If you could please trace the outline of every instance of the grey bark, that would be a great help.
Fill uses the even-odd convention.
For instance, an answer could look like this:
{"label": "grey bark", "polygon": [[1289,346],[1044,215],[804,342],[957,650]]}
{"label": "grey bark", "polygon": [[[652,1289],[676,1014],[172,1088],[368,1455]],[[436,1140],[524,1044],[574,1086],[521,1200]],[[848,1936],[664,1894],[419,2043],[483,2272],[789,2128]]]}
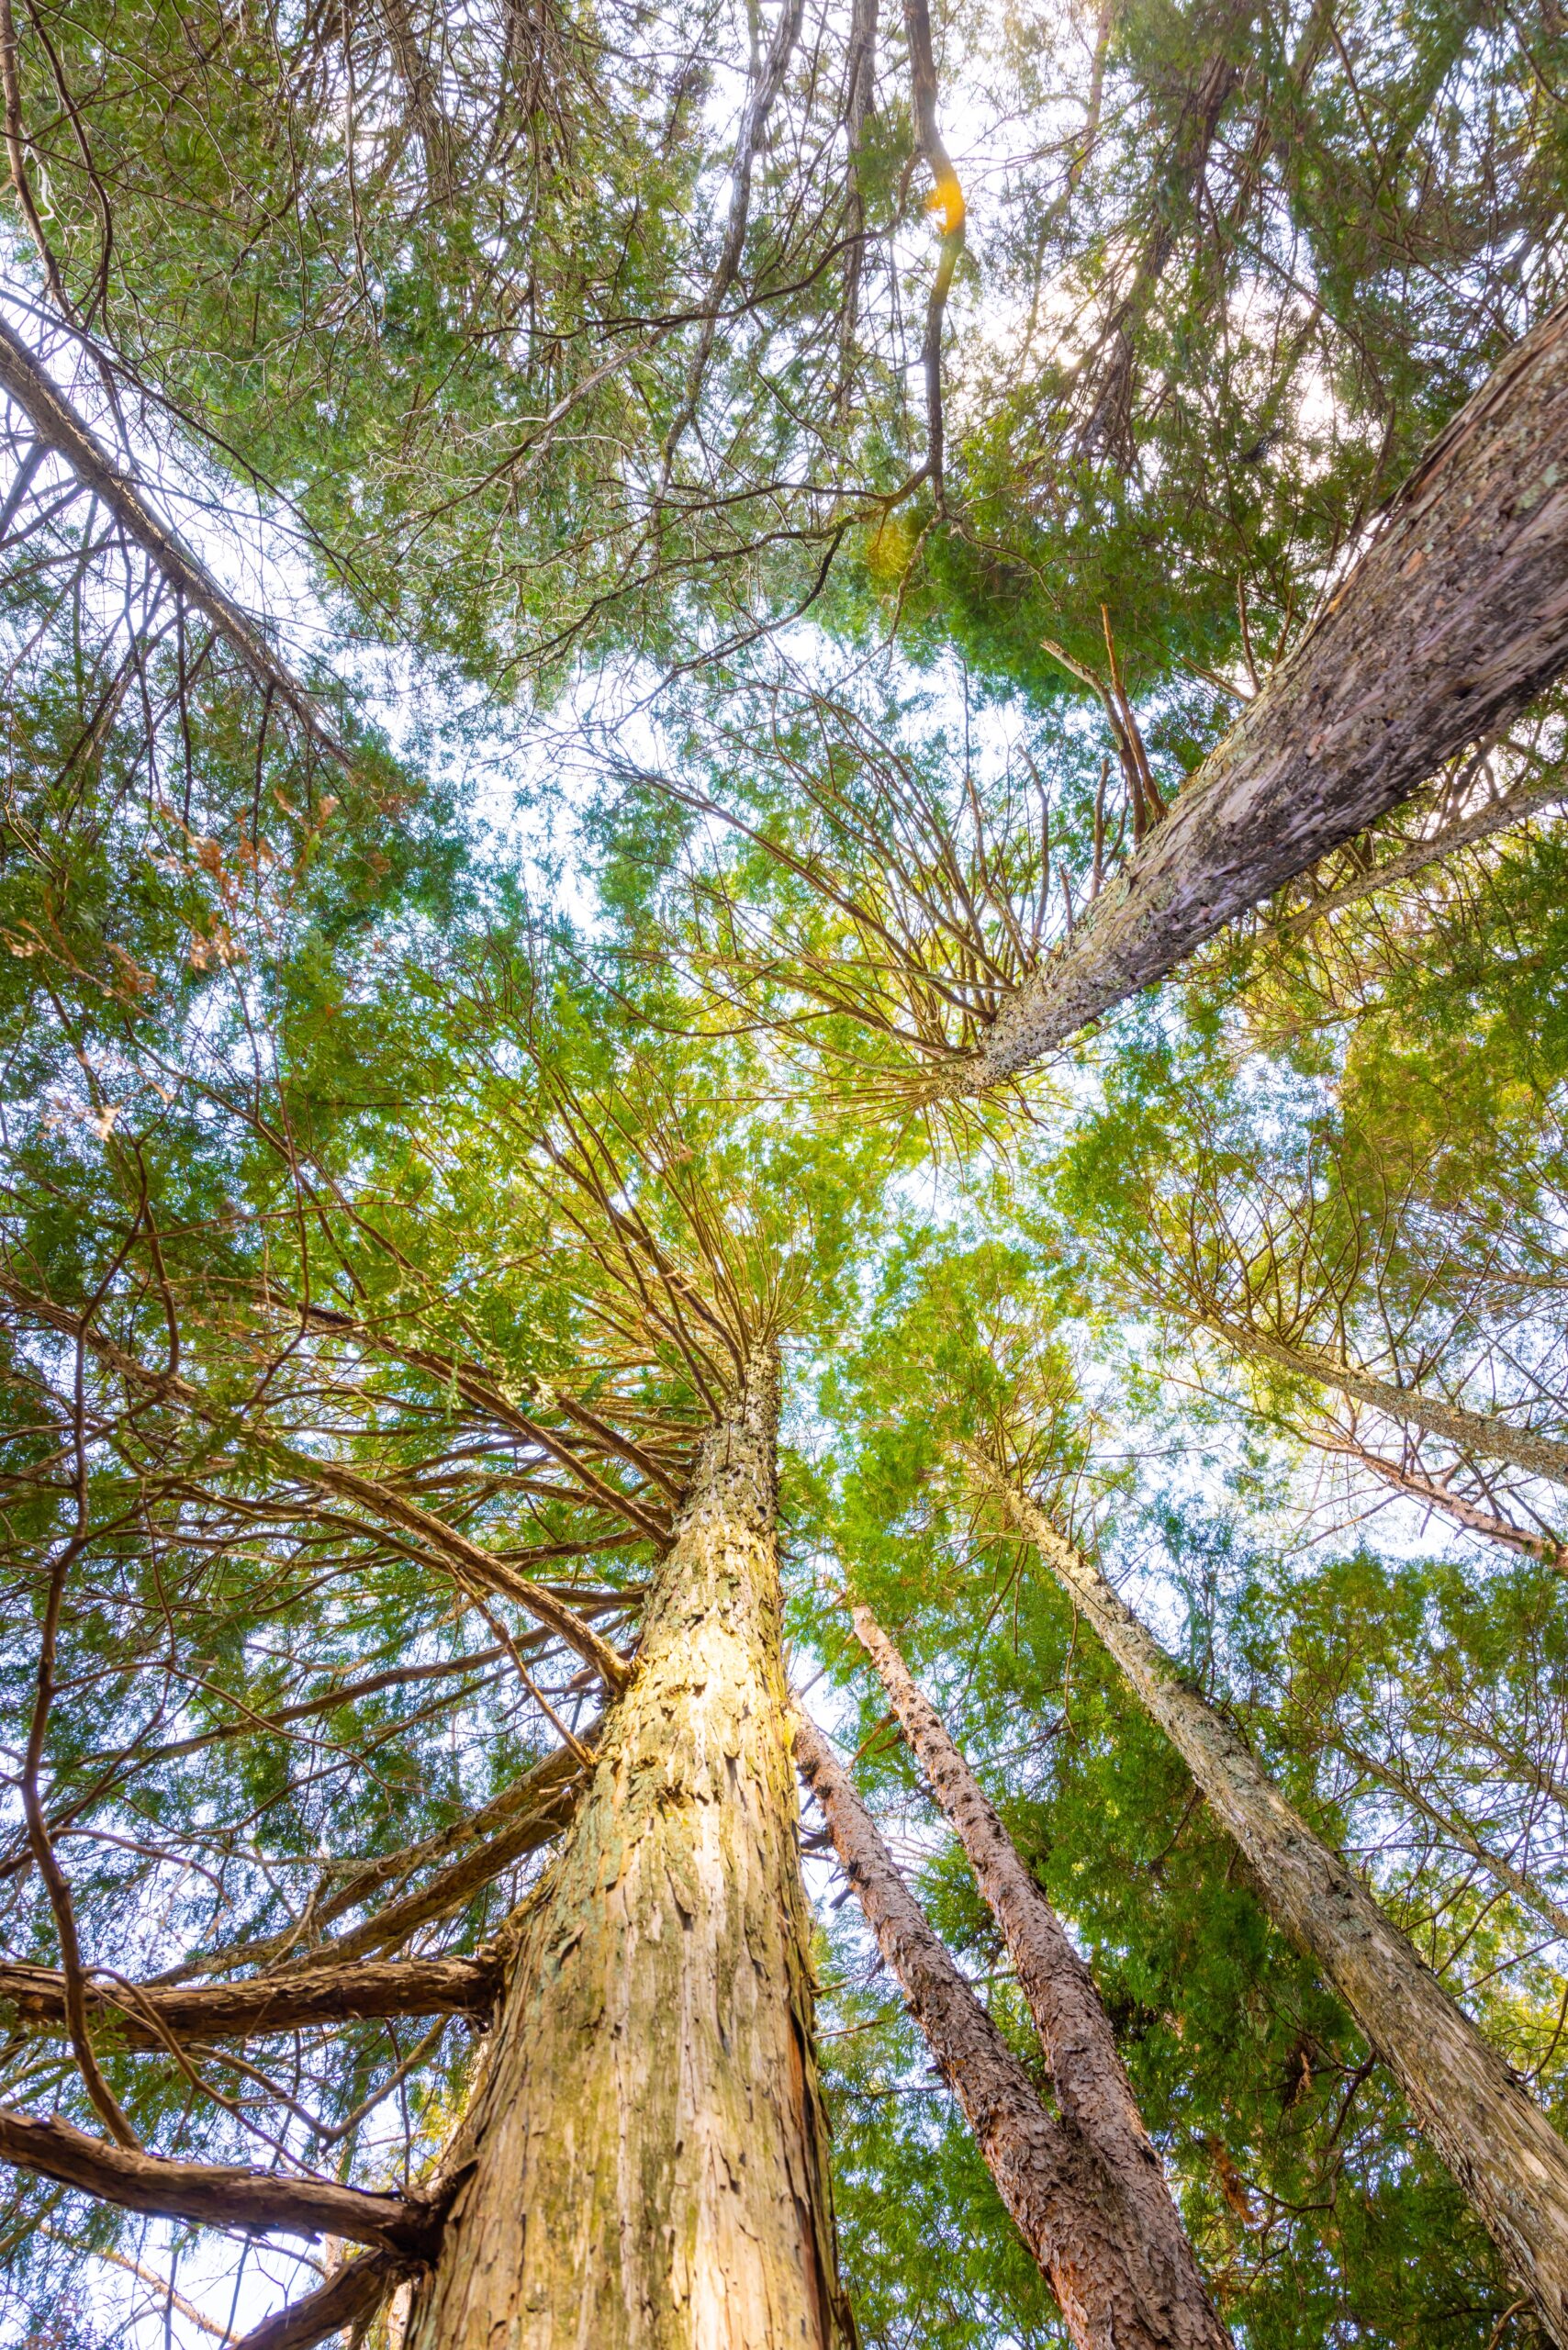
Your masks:
{"label": "grey bark", "polygon": [[1494,1415],[1476,1413],[1424,1392],[1385,1381],[1343,1360],[1217,1316],[1204,1316],[1200,1325],[1243,1354],[1337,1391],[1394,1419],[1404,1420],[1453,1444],[1456,1448],[1502,1460],[1556,1484],[1568,1486],[1568,1443],[1527,1427],[1518,1427]]}
{"label": "grey bark", "polygon": [[1049,1902],[1029,1873],[1004,1825],[892,1643],[868,1608],[856,1606],[852,1620],[943,1812],[963,1845],[979,1887],[1002,1931],[1036,2026],[1062,2112],[1104,2172],[1107,2194],[1118,2209],[1130,2277],[1141,2295],[1148,2337],[1215,2350],[1231,2340],[1215,2310],[1147,2130],[1092,1978]]}
{"label": "grey bark", "polygon": [[1498,1517],[1436,1479],[1367,1449],[1351,1436],[1332,1428],[1306,1431],[1308,1440],[1317,1448],[1358,1463],[1389,1486],[1429,1509],[1438,1509],[1471,1533],[1540,1561],[1568,1576],[1568,1544],[1547,1533],[1531,1533]]}
{"label": "grey bark", "polygon": [[978,1095],[1027,1069],[1137,990],[1164,978],[1226,923],[1386,813],[1458,752],[1503,730],[1568,663],[1568,308],[1556,309],[1519,343],[1425,453],[1355,568],[1130,861],[1050,961],[1019,985],[977,1051],[951,1064],[939,1088],[952,1097]]}
{"label": "grey bark", "polygon": [[1314,1958],[1398,2082],[1418,2123],[1468,2198],[1551,2340],[1568,2345],[1568,2150],[1511,2072],[1359,1880],[1286,1802],[1237,1730],[1181,1678],[1174,1664],[1091,1561],[978,1450],[960,1448],[980,1490],[1000,1503],[1011,1527],[1029,1540],[1103,1642],[1136,1695],[1179,1751],[1210,1807],[1248,1860],[1265,1906],[1281,1928]]}
{"label": "grey bark", "polygon": [[1543,780],[1538,778],[1507,796],[1492,800],[1425,839],[1418,840],[1317,898],[1277,923],[1277,935],[1294,942],[1329,915],[1506,830],[1522,825],[1531,815],[1568,797],[1568,782],[1559,774]]}

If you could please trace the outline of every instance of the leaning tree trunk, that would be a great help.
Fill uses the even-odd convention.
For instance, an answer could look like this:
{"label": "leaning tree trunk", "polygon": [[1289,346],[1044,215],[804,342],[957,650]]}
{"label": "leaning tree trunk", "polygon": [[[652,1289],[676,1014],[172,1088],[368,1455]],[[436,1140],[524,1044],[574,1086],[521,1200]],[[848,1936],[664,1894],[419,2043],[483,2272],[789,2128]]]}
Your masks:
{"label": "leaning tree trunk", "polygon": [[823,1734],[802,1716],[797,1729],[794,1751],[803,1776],[823,1809],[837,1856],[944,2077],[962,2108],[1006,2208],[1057,2297],[1074,2350],[1165,2350],[1226,2338],[1216,2330],[1199,2337],[1183,2325],[1182,2313],[1152,2307],[1146,2296],[1132,2215],[1123,2211],[1113,2184],[1073,2122],[1048,2113],[1025,2071],[932,1928],[894,1863],[872,1819]]}
{"label": "leaning tree trunk", "polygon": [[1001,1928],[1039,2035],[1061,2109],[1100,2164],[1119,2212],[1128,2263],[1156,2338],[1216,2350],[1231,2339],[1214,2311],[1200,2269],[1148,2136],[1092,1975],[1043,1892],[1030,1874],[1001,1818],[890,1640],[867,1607],[856,1606],[852,1620],[945,1816],[963,1844],[978,1886]]}
{"label": "leaning tree trunk", "polygon": [[1270,1915],[1315,1959],[1397,2080],[1417,2121],[1476,2210],[1552,2341],[1568,2346],[1568,2150],[1510,2071],[1358,1879],[1287,1803],[1238,1732],[1181,1678],[1176,1666],[1092,1562],[980,1452],[966,1445],[962,1451],[981,1487],[1000,1500],[1014,1528],[1029,1540],[1100,1637],[1140,1701],[1176,1746],[1214,1812],[1246,1855]]}
{"label": "leaning tree trunk", "polygon": [[1491,378],[1428,448],[1350,576],[1182,792],[1172,809],[1055,957],[1017,988],[978,1049],[953,1063],[939,1085],[950,1096],[977,1095],[1023,1071],[1139,988],[1162,979],[1225,924],[1386,813],[1455,754],[1506,726],[1568,663],[1568,308],[1559,308],[1506,355]]}
{"label": "leaning tree trunk", "polygon": [[433,2279],[422,2292],[408,2336],[410,2350],[829,2350],[843,2338],[828,2187],[825,2123],[814,2072],[807,1911],[801,1880],[776,1546],[777,1360],[766,1350],[703,1448],[674,1541],[651,1593],[635,1679],[607,1722],[591,1785],[530,1914],[485,2080],[464,2135],[476,2165],[454,2205]]}
{"label": "leaning tree trunk", "polygon": [[1541,1479],[1568,1487],[1568,1443],[1528,1427],[1518,1427],[1491,1414],[1476,1413],[1419,1390],[1383,1380],[1352,1364],[1217,1316],[1207,1316],[1200,1324],[1246,1358],[1270,1363],[1290,1374],[1332,1389],[1394,1419],[1406,1421],[1465,1450],[1499,1460]]}
{"label": "leaning tree trunk", "polygon": [[203,614],[229,642],[258,684],[286,705],[319,743],[340,759],[347,755],[327,729],[312,698],[273,651],[262,629],[239,605],[155,510],[134,478],[95,436],[23,339],[0,319],[0,389],[24,411],[40,444],[63,460],[85,489],[103,501],[131,542],[140,546],[176,594]]}

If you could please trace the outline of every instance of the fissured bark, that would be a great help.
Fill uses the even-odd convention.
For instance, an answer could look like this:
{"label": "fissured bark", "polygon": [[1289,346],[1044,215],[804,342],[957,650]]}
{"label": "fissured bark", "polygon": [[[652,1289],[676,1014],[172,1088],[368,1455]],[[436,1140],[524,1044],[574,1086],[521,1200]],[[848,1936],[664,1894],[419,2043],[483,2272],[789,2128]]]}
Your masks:
{"label": "fissured bark", "polygon": [[[1030,1874],[1003,1823],[892,1642],[868,1608],[856,1606],[852,1619],[945,1816],[963,1844],[979,1888],[1001,1928],[1036,2025],[1062,2112],[1103,2175],[1104,2202],[1117,2214],[1126,2276],[1117,2282],[1138,2300],[1136,2338],[1198,2350],[1225,2350],[1231,2337],[1215,2312],[1148,2132],[1092,1978],[1044,1893]],[[1119,2345],[1135,2339],[1124,2323],[1114,2338]]]}
{"label": "fissured bark", "polygon": [[634,1680],[607,1720],[592,1780],[525,1929],[488,2069],[465,2134],[476,2165],[454,2204],[437,2266],[410,2319],[409,2350],[831,2350],[841,2339],[823,2111],[815,2079],[808,1941],[780,1635],[776,1528],[777,1362],[765,1348],[703,1448],[674,1542],[652,1591]]}
{"label": "fissured bark", "polygon": [[1139,1700],[1177,1747],[1210,1807],[1249,1863],[1261,1900],[1282,1928],[1315,1958],[1399,2084],[1418,2123],[1474,2208],[1551,2341],[1568,2346],[1568,2149],[1506,2065],[1361,1883],[1286,1801],[1234,1727],[1182,1679],[1175,1665],[1092,1561],[980,1453],[965,1446],[964,1458],[1088,1618]]}

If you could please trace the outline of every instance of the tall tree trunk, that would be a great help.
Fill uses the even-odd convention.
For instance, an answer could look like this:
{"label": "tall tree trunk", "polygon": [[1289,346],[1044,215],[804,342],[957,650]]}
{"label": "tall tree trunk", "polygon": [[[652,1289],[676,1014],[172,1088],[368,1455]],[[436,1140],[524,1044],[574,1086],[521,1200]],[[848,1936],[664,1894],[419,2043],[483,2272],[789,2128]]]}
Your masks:
{"label": "tall tree trunk", "polygon": [[960,1448],[980,1487],[1000,1502],[1012,1526],[1029,1541],[1101,1638],[1137,1697],[1176,1746],[1206,1799],[1251,1866],[1263,1902],[1281,1927],[1315,1958],[1401,2087],[1418,2121],[1478,2213],[1553,2342],[1568,2345],[1568,2151],[1518,2082],[1358,1879],[1283,1799],[1238,1732],[1181,1679],[1176,1666],[1092,1562],[976,1449]]}
{"label": "tall tree trunk", "polygon": [[1456,753],[1506,727],[1568,663],[1568,308],[1558,308],[1507,354],[1491,378],[1428,449],[1357,567],[1178,798],[1172,809],[1055,957],[1017,988],[977,1051],[952,1064],[944,1087],[952,1096],[977,1095],[1026,1069],[1136,990],[1163,978],[1226,923],[1386,813]]}
{"label": "tall tree trunk", "polygon": [[1244,0],[1226,9],[1215,28],[1193,28],[1199,41],[1208,43],[1208,51],[1182,107],[1168,159],[1153,191],[1156,218],[1142,245],[1126,293],[1115,306],[1092,358],[1089,384],[1092,404],[1077,442],[1081,451],[1104,450],[1126,467],[1133,462],[1130,436],[1135,357],[1133,337],[1147,313],[1183,229],[1195,215],[1219,119],[1243,73],[1236,50],[1245,53],[1246,37],[1256,10],[1256,0]]}
{"label": "tall tree trunk", "polygon": [[1002,2200],[1056,2295],[1076,2350],[1174,2350],[1174,2345],[1226,2340],[1216,2327],[1198,2336],[1180,2307],[1159,2310],[1148,2300],[1135,2237],[1136,2215],[1123,2210],[1114,2185],[1072,2121],[1048,2113],[1023,2067],[930,1926],[832,1749],[804,1717],[796,1727],[795,1753],[807,1784],[822,1807],[838,1857],[942,2073],[966,2115]]}
{"label": "tall tree trunk", "polygon": [[1006,1829],[893,1644],[868,1609],[857,1606],[852,1619],[946,1818],[962,1842],[980,1889],[1000,1925],[1036,2025],[1062,2111],[1113,2183],[1123,2222],[1123,2244],[1149,2315],[1151,2337],[1215,2349],[1231,2339],[1215,2313],[1197,2263],[1148,2133],[1092,1978],[1047,1898],[1027,1871]]}
{"label": "tall tree trunk", "polygon": [[260,625],[246,614],[154,508],[135,478],[95,436],[23,339],[0,319],[0,389],[25,413],[40,444],[63,460],[85,489],[93,492],[157,569],[172,590],[202,614],[226,638],[258,684],[283,701],[321,746],[345,764],[348,755],[328,729],[312,699],[272,649]]}
{"label": "tall tree trunk", "polygon": [[1348,1362],[1217,1316],[1204,1316],[1200,1324],[1247,1358],[1271,1363],[1291,1374],[1331,1388],[1396,1420],[1402,1420],[1453,1444],[1457,1449],[1501,1460],[1559,1485],[1568,1486],[1568,1443],[1526,1427],[1518,1427],[1491,1414],[1475,1413],[1418,1390],[1386,1382]]}
{"label": "tall tree trunk", "polygon": [[770,1348],[756,1355],[742,1390],[705,1442],[671,1549],[652,1591],[634,1681],[607,1721],[593,1779],[526,1925],[488,2069],[463,2136],[475,2167],[454,2207],[437,2267],[409,2325],[409,2350],[829,2350],[844,2334],[836,2282],[824,2123],[814,2071],[807,1910],[800,1875],[788,1698],[782,1673],[776,1529],[777,1360]]}

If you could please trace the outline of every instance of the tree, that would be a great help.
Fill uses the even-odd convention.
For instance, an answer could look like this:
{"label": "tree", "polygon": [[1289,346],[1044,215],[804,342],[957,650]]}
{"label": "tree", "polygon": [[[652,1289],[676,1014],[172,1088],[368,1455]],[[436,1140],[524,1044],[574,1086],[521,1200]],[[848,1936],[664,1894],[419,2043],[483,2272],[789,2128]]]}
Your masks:
{"label": "tree", "polygon": [[[0,1271],[11,1802],[0,1830],[7,2327],[311,2341],[739,2343],[1016,2343],[1409,2341],[1489,2350],[1564,2332],[1553,2222],[1519,2172],[1562,2163],[1562,1701],[1549,1481],[1561,1464],[1561,741],[1562,139],[1556,20],[1134,1],[1094,20],[577,5],[171,10],[0,6],[11,261],[1,328],[5,1144]],[[1149,1667],[1193,1777],[1055,1590],[950,1473],[953,1440],[1016,1472],[1072,1543],[1074,1600],[1133,1638],[1083,1559],[1145,1564],[1182,1668]],[[1387,1556],[1329,1553],[1325,1448],[1386,1498]],[[1372,1970],[1289,1895],[1305,1874],[1362,1926]],[[880,1715],[837,1595],[847,1582],[863,1624],[913,1747]],[[823,1800],[802,1878],[790,1741]],[[830,1844],[866,1898],[862,1921],[825,1898]],[[468,785],[525,776],[516,831]]]}
{"label": "tree", "polygon": [[1210,2344],[1226,2339],[1212,2311],[1190,2244],[1182,2232],[1093,1984],[1051,1908],[1029,1876],[1002,1823],[913,1680],[892,1643],[867,1608],[854,1609],[855,1635],[867,1650],[909,1740],[956,1830],[1014,1958],[1063,2115],[1065,2126],[1081,2133],[1102,2177],[1094,2200],[1111,2217],[1123,2247],[1149,2266],[1150,2281],[1143,2285],[1144,2311],[1117,2314],[1110,2330],[1126,2332],[1140,2320],[1153,2339],[1170,2333]]}
{"label": "tree", "polygon": [[1311,1951],[1398,2076],[1412,2104],[1502,2247],[1512,2269],[1554,2335],[1564,2326],[1560,2194],[1551,2181],[1568,2162],[1561,2142],[1453,2001],[1450,2001],[1355,1879],[1289,1810],[1238,1738],[1205,1703],[1183,1689],[1170,1661],[1094,1569],[1025,1496],[1016,1496],[977,1453],[967,1456],[978,1477],[1004,1496],[1009,1513],[1081,1602],[1145,1704],[1178,1745],[1196,1781],[1254,1867],[1264,1901]]}

